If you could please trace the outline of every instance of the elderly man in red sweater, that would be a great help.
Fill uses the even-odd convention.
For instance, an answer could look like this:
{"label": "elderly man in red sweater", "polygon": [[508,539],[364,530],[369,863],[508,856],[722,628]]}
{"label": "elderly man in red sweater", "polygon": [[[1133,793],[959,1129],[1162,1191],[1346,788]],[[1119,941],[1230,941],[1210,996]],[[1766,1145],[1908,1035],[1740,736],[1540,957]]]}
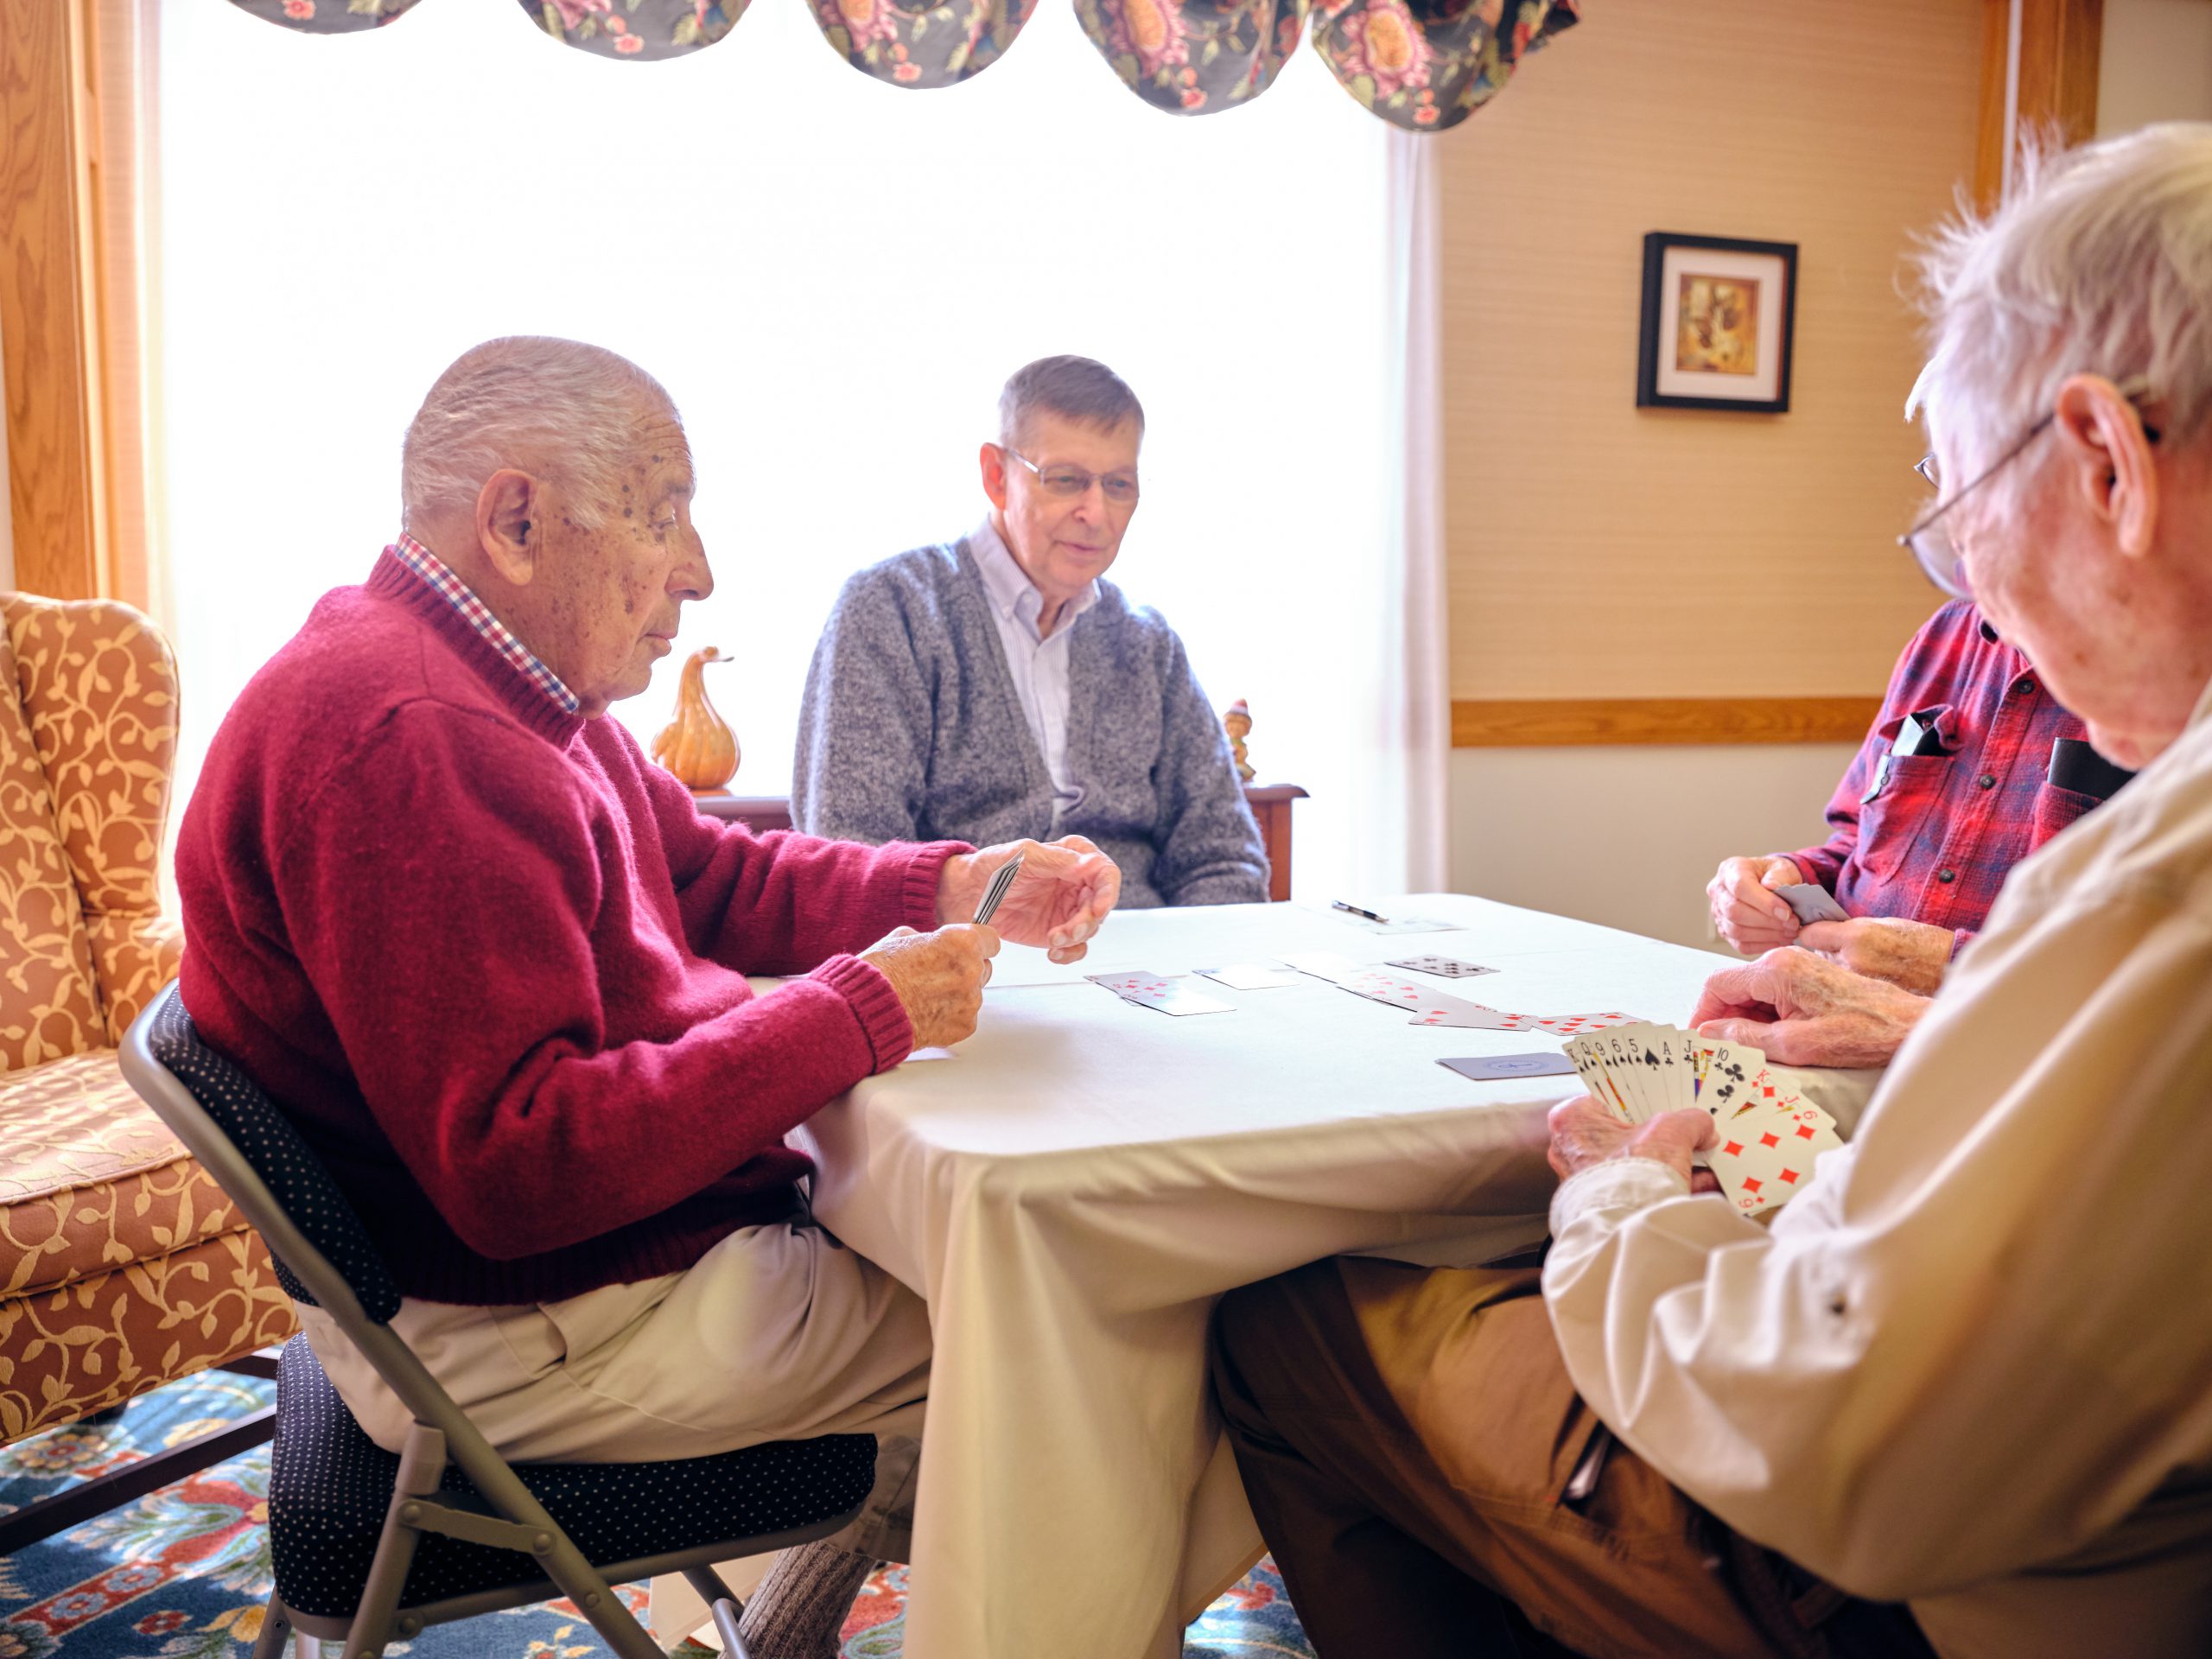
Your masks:
{"label": "elderly man in red sweater", "polygon": [[[819,1655],[875,1557],[894,1555],[930,1358],[927,1312],[914,1294],[809,1224],[798,1185],[811,1167],[785,1135],[860,1080],[971,1033],[998,935],[969,923],[988,877],[1018,849],[1026,864],[995,919],[1003,936],[1073,961],[1116,901],[1119,874],[1089,842],[859,846],[713,822],[606,712],[670,652],[682,606],[713,587],[690,512],[693,467],[676,410],[653,379],[614,353],[571,341],[514,338],[473,348],[437,380],[406,435],[402,475],[406,530],[359,586],[334,590],[244,691],[219,732],[183,825],[176,863],[189,941],[181,994],[200,1030],[282,1101],[359,1210],[405,1295],[393,1325],[505,1453],[527,1459],[638,1459],[702,1454],[764,1440],[872,1430],[885,1445],[875,1503],[853,1532],[775,1575],[749,1611],[761,1655]],[[408,1416],[320,1309],[300,1312],[330,1379],[372,1437],[397,1450]],[[793,976],[772,995],[754,995],[747,973]]]}

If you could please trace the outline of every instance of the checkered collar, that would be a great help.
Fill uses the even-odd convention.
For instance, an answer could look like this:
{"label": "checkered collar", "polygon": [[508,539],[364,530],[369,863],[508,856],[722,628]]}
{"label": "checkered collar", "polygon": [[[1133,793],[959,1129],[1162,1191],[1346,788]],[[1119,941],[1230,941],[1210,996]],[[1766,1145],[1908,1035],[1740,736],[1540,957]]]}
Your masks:
{"label": "checkered collar", "polygon": [[480,598],[425,545],[403,531],[387,551],[448,604],[520,674],[540,690],[565,714],[575,715],[579,711],[579,700],[548,664],[533,653],[486,607]]}

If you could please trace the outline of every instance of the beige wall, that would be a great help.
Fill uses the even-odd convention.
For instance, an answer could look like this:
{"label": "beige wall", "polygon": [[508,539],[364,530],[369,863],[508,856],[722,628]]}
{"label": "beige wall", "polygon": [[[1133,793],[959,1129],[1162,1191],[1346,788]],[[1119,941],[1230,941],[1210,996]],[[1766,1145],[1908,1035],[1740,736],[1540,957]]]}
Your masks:
{"label": "beige wall", "polygon": [[[1443,141],[1445,362],[1452,695],[1460,698],[1874,695],[1936,597],[1892,541],[1918,496],[1907,470],[1923,447],[1900,411],[1918,362],[1914,320],[1898,289],[1910,233],[1939,219],[1971,170],[1980,69],[1980,0],[1866,0],[1819,8],[1757,0],[1589,0],[1583,24],[1535,56],[1498,101]],[[1452,885],[1695,945],[1711,943],[1701,888],[1722,855],[1787,849],[1820,837],[1822,810],[1852,748],[1827,746],[1456,750],[1452,764]],[[1660,229],[1798,242],[1801,275],[1792,411],[1779,417],[1634,408],[1643,233]]]}
{"label": "beige wall", "polygon": [[2101,135],[2131,130],[2151,123],[2177,119],[2212,119],[2212,0],[2104,0],[2104,22],[2100,62],[2098,130]]}
{"label": "beige wall", "polygon": [[[1932,595],[1892,541],[1916,496],[1908,469],[1923,448],[1900,413],[1918,360],[1913,321],[1897,289],[1908,233],[1940,218],[1972,169],[1980,63],[1980,0],[1866,0],[1818,7],[1752,0],[1591,0],[1583,23],[1535,55],[1497,101],[1443,141],[1445,367],[1452,690],[1458,698],[1872,694],[1881,687],[1901,641],[1932,607]],[[1795,242],[1801,245],[1792,411],[1778,416],[1633,407],[1643,234],[1656,229]]]}
{"label": "beige wall", "polygon": [[1852,745],[1459,749],[1451,757],[1452,888],[1696,946],[1716,949],[1702,889],[1722,857],[1740,854],[1789,851],[1826,839],[1823,810],[1854,750]]}

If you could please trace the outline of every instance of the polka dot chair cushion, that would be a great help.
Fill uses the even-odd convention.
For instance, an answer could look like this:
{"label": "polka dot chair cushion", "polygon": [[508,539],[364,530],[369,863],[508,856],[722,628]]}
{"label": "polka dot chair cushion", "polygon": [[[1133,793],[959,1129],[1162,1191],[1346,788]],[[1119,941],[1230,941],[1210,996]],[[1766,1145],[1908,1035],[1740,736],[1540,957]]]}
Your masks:
{"label": "polka dot chair cushion", "polygon": [[[591,1561],[602,1566],[789,1530],[841,1515],[861,1503],[873,1485],[876,1444],[872,1434],[846,1434],[807,1440],[767,1443],[716,1456],[638,1464],[515,1464],[516,1473]],[[400,1462],[374,1444],[351,1416],[302,1337],[283,1351],[268,1510],[276,1586],[285,1604],[301,1613],[342,1617],[353,1613],[369,1572]],[[530,1557],[427,1533],[421,1539],[401,1600],[403,1607],[537,1580]],[[448,1466],[440,1491],[459,1497],[476,1490],[458,1469]]]}
{"label": "polka dot chair cushion", "polygon": [[[400,1294],[352,1205],[281,1110],[243,1071],[200,1039],[174,983],[157,997],[150,1008],[149,1051],[189,1091],[265,1183],[287,1217],[346,1281],[371,1319],[386,1323],[399,1308]],[[280,1258],[275,1264],[279,1281],[295,1300],[315,1306],[314,1297]]]}

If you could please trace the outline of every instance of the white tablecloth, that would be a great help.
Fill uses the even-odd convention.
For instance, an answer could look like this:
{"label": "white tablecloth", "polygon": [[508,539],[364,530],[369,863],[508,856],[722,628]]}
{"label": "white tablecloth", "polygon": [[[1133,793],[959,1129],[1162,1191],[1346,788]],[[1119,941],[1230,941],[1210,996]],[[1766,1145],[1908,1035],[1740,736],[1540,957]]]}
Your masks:
{"label": "white tablecloth", "polygon": [[[827,1225],[928,1299],[936,1343],[904,1639],[906,1659],[1124,1659],[1176,1653],[1183,1625],[1256,1556],[1261,1544],[1208,1402],[1204,1345],[1211,1303],[1222,1292],[1329,1254],[1370,1249],[1430,1261],[1490,1259],[1540,1240],[1553,1180],[1542,1160],[1544,1108],[1580,1088],[1572,1075],[1476,1084],[1434,1063],[1439,1058],[1558,1048],[1543,1034],[1412,1027],[1400,1012],[1316,981],[1244,993],[1194,981],[1234,1012],[1175,1019],[1123,1002],[1082,976],[1135,967],[1166,974],[1298,951],[1330,950],[1363,963],[1440,952],[1500,969],[1446,988],[1485,1005],[1540,1014],[1622,1010],[1662,1022],[1682,1022],[1715,956],[1461,895],[1421,895],[1372,906],[1452,923],[1456,931],[1378,935],[1323,911],[1285,905],[1128,912],[1112,918],[1084,963],[1064,969],[1012,945],[1001,956],[977,1034],[949,1059],[904,1065],[824,1109],[797,1138],[819,1160],[814,1210]],[[1824,1103],[1850,1119],[1849,1088],[1823,1093]]]}

